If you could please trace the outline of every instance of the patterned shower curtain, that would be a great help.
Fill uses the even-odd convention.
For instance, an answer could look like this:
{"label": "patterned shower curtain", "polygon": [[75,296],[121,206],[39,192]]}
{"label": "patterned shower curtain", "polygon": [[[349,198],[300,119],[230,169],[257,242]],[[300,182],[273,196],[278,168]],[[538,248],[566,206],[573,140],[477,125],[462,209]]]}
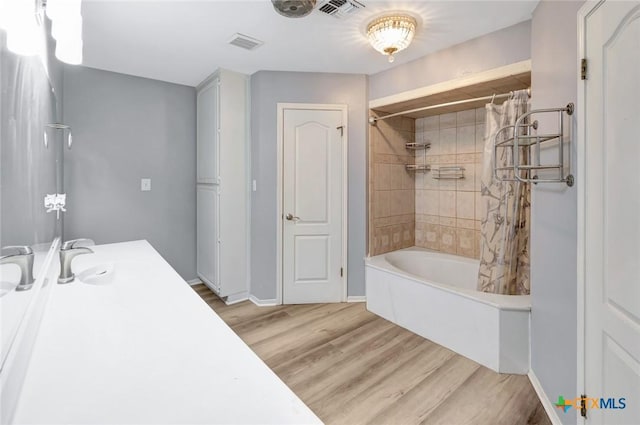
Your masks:
{"label": "patterned shower curtain", "polygon": [[[483,170],[481,178],[481,195],[480,199],[483,216],[481,220],[480,255],[480,266],[478,280],[478,290],[491,293],[514,295],[525,295],[530,293],[529,271],[530,267],[529,250],[530,209],[531,190],[530,184],[517,181],[500,181],[494,177],[494,136],[500,128],[514,125],[518,117],[529,110],[527,90],[516,91],[503,105],[487,104],[486,109],[485,145],[483,159]],[[506,148],[500,148],[497,157],[498,167],[513,165],[513,150]],[[509,128],[498,135],[497,143],[513,136],[513,128]],[[519,157],[522,164],[528,163],[529,157],[527,149],[521,149]],[[499,171],[498,176],[514,179],[513,171]]]}

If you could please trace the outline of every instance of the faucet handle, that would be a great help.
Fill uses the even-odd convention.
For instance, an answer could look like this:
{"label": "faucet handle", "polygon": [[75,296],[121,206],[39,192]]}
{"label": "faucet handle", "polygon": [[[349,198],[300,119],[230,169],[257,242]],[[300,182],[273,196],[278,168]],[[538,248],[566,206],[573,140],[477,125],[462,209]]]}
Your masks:
{"label": "faucet handle", "polygon": [[18,255],[28,255],[33,254],[33,249],[29,246],[6,246],[1,248],[2,251],[7,250],[12,250],[16,251],[16,253],[7,255],[5,256],[8,257]]}
{"label": "faucet handle", "polygon": [[94,245],[96,244],[93,240],[85,238],[81,238],[79,239],[78,239],[67,241],[63,243],[60,249],[63,250],[67,250],[75,248],[77,244]]}

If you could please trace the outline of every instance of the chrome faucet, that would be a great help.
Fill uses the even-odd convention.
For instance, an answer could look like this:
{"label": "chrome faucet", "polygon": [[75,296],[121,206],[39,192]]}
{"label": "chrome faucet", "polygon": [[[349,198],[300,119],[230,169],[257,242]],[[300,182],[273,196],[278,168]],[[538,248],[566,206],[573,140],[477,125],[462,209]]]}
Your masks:
{"label": "chrome faucet", "polygon": [[75,246],[78,244],[85,243],[94,244],[90,239],[77,239],[75,240],[67,241],[62,244],[59,254],[60,258],[60,274],[58,279],[58,283],[62,284],[71,282],[75,279],[75,275],[72,271],[71,266],[72,261],[76,256],[86,254],[92,254],[94,251],[86,247]]}
{"label": "chrome faucet", "polygon": [[33,273],[34,255],[33,250],[28,246],[9,246],[1,248],[4,250],[7,249],[13,249],[16,253],[3,256],[0,257],[0,264],[15,264],[19,266],[21,271],[21,275],[19,283],[15,289],[18,291],[25,291],[32,288],[34,281]]}

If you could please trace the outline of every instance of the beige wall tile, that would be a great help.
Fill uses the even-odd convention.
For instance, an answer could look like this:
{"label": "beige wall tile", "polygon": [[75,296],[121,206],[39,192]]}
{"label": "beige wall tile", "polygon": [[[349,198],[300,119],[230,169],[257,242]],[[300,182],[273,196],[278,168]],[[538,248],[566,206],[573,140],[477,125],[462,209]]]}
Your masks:
{"label": "beige wall tile", "polygon": [[474,220],[458,218],[456,220],[456,227],[459,228],[475,230],[476,225],[476,221]]}
{"label": "beige wall tile", "polygon": [[392,190],[402,189],[403,182],[402,181],[403,175],[405,171],[404,165],[398,164],[389,165],[389,171],[388,175],[389,181],[389,188]]}
{"label": "beige wall tile", "polygon": [[457,231],[457,254],[468,257],[474,257],[475,253],[475,231],[470,229],[462,229],[458,228]]}
{"label": "beige wall tile", "polygon": [[457,124],[456,122],[457,127],[472,125],[475,125],[476,121],[476,114],[475,109],[457,112]]}
{"label": "beige wall tile", "polygon": [[481,251],[480,253],[481,246],[481,242],[480,244],[481,238],[481,232],[479,231],[475,231],[474,234],[474,258],[478,258],[478,260],[481,256]]}
{"label": "beige wall tile", "polygon": [[438,116],[432,116],[428,117],[424,117],[424,129],[425,131],[432,130],[438,130],[439,128],[440,117]]}
{"label": "beige wall tile", "polygon": [[456,152],[457,129],[454,126],[453,128],[440,129],[440,138],[439,153],[440,155],[455,154]]}
{"label": "beige wall tile", "polygon": [[433,116],[429,117],[425,117],[424,120],[424,129],[425,131],[434,130],[438,130],[439,128],[440,117],[438,116]]}
{"label": "beige wall tile", "polygon": [[475,196],[473,192],[458,192],[456,195],[456,217],[459,218],[473,220],[475,217]]}
{"label": "beige wall tile", "polygon": [[422,139],[423,143],[431,143],[430,148],[426,150],[426,155],[429,156],[440,155],[440,134],[439,130],[429,130],[422,132]]}
{"label": "beige wall tile", "polygon": [[440,226],[433,224],[423,224],[423,232],[422,247],[435,250],[439,250],[440,236]]}
{"label": "beige wall tile", "polygon": [[446,253],[457,254],[457,233],[456,229],[451,227],[441,226],[440,229],[440,239],[439,250]]}
{"label": "beige wall tile", "polygon": [[428,215],[433,215],[435,216],[440,214],[439,205],[440,207],[440,200],[439,191],[433,190],[423,190],[423,201],[422,208],[420,211],[420,213]]}
{"label": "beige wall tile", "polygon": [[446,217],[456,217],[456,191],[446,191],[441,190],[439,193],[439,215]]}
{"label": "beige wall tile", "polygon": [[464,168],[463,175],[464,173],[464,178],[456,180],[456,187],[457,191],[464,191],[469,192],[474,191],[475,185],[475,177],[476,179],[475,170],[475,164],[471,163],[461,164]]}
{"label": "beige wall tile", "polygon": [[480,220],[484,219],[486,215],[485,209],[485,201],[482,200],[482,197],[480,192],[474,192],[475,198],[475,218],[476,220]]}
{"label": "beige wall tile", "polygon": [[454,217],[446,217],[443,216],[439,217],[439,224],[442,226],[452,227],[456,227],[457,225],[457,219]]}
{"label": "beige wall tile", "polygon": [[475,110],[476,112],[476,123],[485,123],[486,121],[486,107],[480,107]]}
{"label": "beige wall tile", "polygon": [[475,163],[474,166],[474,173],[475,177],[474,190],[475,191],[479,192],[481,189],[481,183],[483,170],[484,166],[483,163]]}
{"label": "beige wall tile", "polygon": [[455,128],[457,124],[456,123],[456,113],[447,113],[449,114],[445,114],[439,115],[439,126],[440,130],[450,128]]}
{"label": "beige wall tile", "polygon": [[457,145],[456,149],[456,153],[471,153],[475,152],[475,125],[468,125],[457,128],[457,132],[456,141]]}
{"label": "beige wall tile", "polygon": [[485,124],[478,124],[476,125],[475,134],[475,151],[479,153],[484,152],[485,146]]}

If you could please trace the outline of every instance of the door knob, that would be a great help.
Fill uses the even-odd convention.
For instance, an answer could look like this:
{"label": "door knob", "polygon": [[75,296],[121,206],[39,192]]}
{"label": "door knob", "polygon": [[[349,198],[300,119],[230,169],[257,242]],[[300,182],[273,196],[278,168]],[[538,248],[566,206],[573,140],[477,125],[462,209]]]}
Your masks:
{"label": "door knob", "polygon": [[296,216],[294,216],[290,213],[289,212],[286,216],[286,219],[290,221],[296,221],[300,220],[300,218]]}

